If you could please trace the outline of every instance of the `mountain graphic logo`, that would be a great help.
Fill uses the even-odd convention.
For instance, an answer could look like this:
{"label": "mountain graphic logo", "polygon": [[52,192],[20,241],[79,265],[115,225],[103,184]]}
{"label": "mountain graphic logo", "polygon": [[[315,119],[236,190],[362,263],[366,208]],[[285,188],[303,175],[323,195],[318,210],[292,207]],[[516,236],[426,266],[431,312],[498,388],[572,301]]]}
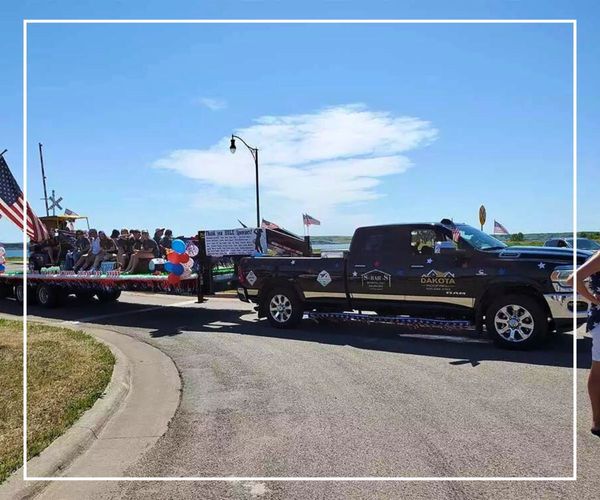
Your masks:
{"label": "mountain graphic logo", "polygon": [[421,276],[421,284],[424,285],[449,286],[453,286],[456,284],[455,277],[454,273],[435,270],[430,270],[429,272]]}
{"label": "mountain graphic logo", "polygon": [[455,276],[453,273],[449,272],[445,272],[434,270],[432,270],[427,273],[421,276],[423,277],[438,278],[443,278],[441,277],[448,278],[454,278]]}

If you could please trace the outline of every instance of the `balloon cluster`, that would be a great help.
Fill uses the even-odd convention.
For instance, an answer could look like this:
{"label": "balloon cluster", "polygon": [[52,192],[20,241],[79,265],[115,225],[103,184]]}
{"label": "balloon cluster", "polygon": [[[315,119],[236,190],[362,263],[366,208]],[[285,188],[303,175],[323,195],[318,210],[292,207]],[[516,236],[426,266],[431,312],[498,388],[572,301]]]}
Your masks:
{"label": "balloon cluster", "polygon": [[171,251],[167,255],[167,261],[164,265],[164,269],[169,273],[167,280],[169,284],[174,285],[178,284],[183,279],[189,277],[192,273],[191,269],[192,269],[194,263],[192,258],[198,254],[198,247],[191,243],[187,246],[183,240],[177,239],[172,242]]}
{"label": "balloon cluster", "polygon": [[5,252],[6,254],[4,247],[0,247],[0,273],[4,272],[5,270]]}

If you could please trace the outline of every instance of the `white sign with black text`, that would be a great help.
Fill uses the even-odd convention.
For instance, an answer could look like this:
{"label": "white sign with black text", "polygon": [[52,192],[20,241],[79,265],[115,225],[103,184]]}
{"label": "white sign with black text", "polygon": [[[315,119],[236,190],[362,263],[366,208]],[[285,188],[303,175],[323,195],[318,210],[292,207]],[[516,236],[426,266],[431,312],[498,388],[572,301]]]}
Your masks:
{"label": "white sign with black text", "polygon": [[221,230],[209,230],[205,231],[205,242],[206,254],[209,256],[218,257],[230,255],[254,255],[267,253],[267,243],[266,230],[259,228],[239,228],[241,229]]}

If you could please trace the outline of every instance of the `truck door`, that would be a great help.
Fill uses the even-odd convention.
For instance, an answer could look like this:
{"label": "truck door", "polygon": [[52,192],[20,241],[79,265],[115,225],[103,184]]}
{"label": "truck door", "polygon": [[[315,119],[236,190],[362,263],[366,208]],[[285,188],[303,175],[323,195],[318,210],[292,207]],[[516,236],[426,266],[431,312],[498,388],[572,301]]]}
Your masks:
{"label": "truck door", "polygon": [[347,274],[348,291],[354,308],[373,310],[385,307],[384,302],[395,303],[402,300],[405,286],[403,282],[405,278],[405,271],[402,262],[406,256],[403,252],[409,245],[409,232],[401,226],[381,226],[357,229],[353,238],[348,259]]}
{"label": "truck door", "polygon": [[474,272],[469,265],[470,255],[466,250],[458,248],[452,238],[452,232],[448,229],[433,225],[418,225],[411,227],[407,262],[408,266],[405,283],[406,287],[404,291],[406,304],[415,303],[434,306],[441,304],[462,307],[472,307],[474,301],[472,291]]}

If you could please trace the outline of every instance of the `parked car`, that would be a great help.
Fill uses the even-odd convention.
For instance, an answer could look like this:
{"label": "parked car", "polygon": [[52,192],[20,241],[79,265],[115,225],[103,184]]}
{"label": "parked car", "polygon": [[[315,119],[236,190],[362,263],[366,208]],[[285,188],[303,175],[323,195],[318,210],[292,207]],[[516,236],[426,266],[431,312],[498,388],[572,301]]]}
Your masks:
{"label": "parked car", "polygon": [[[258,317],[266,317],[273,327],[290,328],[298,325],[306,312],[309,316],[318,311],[361,321],[370,318],[360,312],[372,311],[389,319],[404,317],[419,318],[426,322],[445,318],[469,323],[482,332],[484,325],[488,334],[499,344],[510,347],[524,348],[538,344],[552,331],[572,330],[574,313],[579,325],[585,321],[588,305],[583,299],[573,300],[573,290],[564,284],[572,270],[574,250],[565,248],[528,247],[512,248],[476,228],[445,219],[438,223],[398,224],[357,228],[354,234],[348,255],[338,258],[300,257],[296,258],[248,257],[241,260],[238,267],[238,296],[241,300],[257,304]],[[583,264],[590,254],[577,251],[577,265]]]}
{"label": "parked car", "polygon": [[[574,238],[554,238],[546,241],[543,246],[548,247],[573,248],[574,244]],[[586,250],[594,252],[600,250],[600,243],[590,239],[586,238],[577,238],[577,246],[578,250]]]}

